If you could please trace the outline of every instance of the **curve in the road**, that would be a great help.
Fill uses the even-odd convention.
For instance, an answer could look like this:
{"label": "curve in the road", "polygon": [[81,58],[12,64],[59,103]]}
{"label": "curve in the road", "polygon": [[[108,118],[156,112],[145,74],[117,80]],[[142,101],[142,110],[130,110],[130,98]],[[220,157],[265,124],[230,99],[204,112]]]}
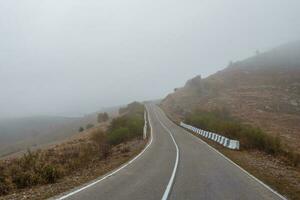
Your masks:
{"label": "curve in the road", "polygon": [[151,123],[151,118],[150,120],[149,112],[147,113],[150,127],[150,140],[144,149],[136,156],[131,160],[120,167],[112,172],[106,175],[102,178],[87,185],[79,189],[65,195],[61,197],[57,198],[57,200],[63,200],[69,197],[86,189],[93,186],[98,183],[112,176],[120,171],[129,165],[143,155],[143,154],[149,147],[152,143],[153,139],[152,129],[153,130]]}
{"label": "curve in the road", "polygon": [[156,113],[155,114],[155,115],[157,119],[165,130],[167,131],[172,139],[173,142],[176,148],[176,158],[172,174],[165,191],[163,195],[162,200],[167,200],[169,196],[172,186],[174,183],[174,181],[176,173],[178,167],[179,159],[179,149],[177,144],[171,132],[159,119]]}
{"label": "curve in the road", "polygon": [[[201,150],[204,152],[208,150],[205,147],[205,146],[216,153],[231,164],[233,167],[234,165],[233,170],[235,166],[236,167],[238,173],[242,172],[243,173],[251,179],[255,183],[259,183],[255,186],[261,185],[271,193],[273,193],[274,194],[270,196],[268,195],[265,196],[268,200],[269,198],[274,199],[279,199],[286,200],[286,198],[258,179],[245,170],[237,164],[235,163],[227,157],[211,146],[201,139],[192,134],[189,133],[183,129],[172,122],[159,107],[156,107],[156,109],[161,117],[162,117],[160,121],[164,121],[164,126],[165,126],[172,130],[175,135],[173,136],[178,140],[180,140],[181,144],[186,142],[187,141],[191,141],[195,139],[200,142],[200,145],[194,146],[196,145],[191,145],[197,148],[199,147],[198,153],[199,152],[200,154]],[[191,153],[187,155],[192,156],[193,151],[188,150],[187,148],[189,145],[185,144],[187,145],[181,146],[181,148],[185,148],[183,152],[187,152],[190,151]],[[173,197],[172,199],[176,196],[177,199],[176,193],[178,196],[178,187],[177,187],[175,188],[174,188],[171,196]],[[182,176],[175,181],[177,185],[181,185],[182,187],[182,184],[178,183],[183,181]],[[202,181],[199,177],[197,180],[198,183]],[[199,191],[198,189],[198,195],[197,199],[199,199],[200,195]],[[249,197],[244,195],[244,199],[249,199]],[[185,175],[189,175],[189,173],[185,170]],[[217,174],[211,173],[212,176],[215,176]],[[237,196],[234,198],[239,198],[242,196]],[[187,166],[183,168],[192,168]],[[210,195],[208,195],[204,198],[210,197]],[[184,132],[188,134],[180,134]],[[214,155],[210,153],[210,157]],[[217,197],[215,196],[212,198],[214,199]],[[200,165],[198,169],[202,168],[201,167]],[[191,140],[187,139],[191,137]],[[184,161],[181,162],[187,161],[182,158]],[[198,186],[199,189],[202,187]],[[180,193],[183,194],[182,190]],[[210,184],[208,180],[208,185]],[[200,174],[201,172],[202,171],[198,172]],[[205,145],[201,145],[201,144],[201,143]],[[200,149],[200,147],[204,147]],[[221,168],[218,170],[222,170]],[[186,164],[187,162],[183,163]],[[207,162],[209,162],[208,159]],[[199,162],[194,163],[195,164]],[[238,172],[239,169],[240,172]],[[267,191],[264,192],[267,193]],[[180,137],[182,138],[177,138]],[[215,158],[218,159],[220,158]],[[229,172],[224,172],[227,173]],[[237,194],[239,193],[238,191]]]}
{"label": "curve in the road", "polygon": [[84,199],[91,200],[100,199],[123,200],[142,199],[155,200],[160,199],[164,200],[168,199],[177,200],[185,199],[196,200],[203,199],[207,200],[224,199],[250,199],[281,200],[285,198],[273,190],[251,175],[215,149],[186,131],[172,122],[160,108],[152,104],[146,105],[148,113],[149,123],[151,130],[151,139],[143,151],[132,160],[118,169],[94,182],[80,189],[70,193],[58,199],[64,199],[68,197],[73,200],[79,200]]}

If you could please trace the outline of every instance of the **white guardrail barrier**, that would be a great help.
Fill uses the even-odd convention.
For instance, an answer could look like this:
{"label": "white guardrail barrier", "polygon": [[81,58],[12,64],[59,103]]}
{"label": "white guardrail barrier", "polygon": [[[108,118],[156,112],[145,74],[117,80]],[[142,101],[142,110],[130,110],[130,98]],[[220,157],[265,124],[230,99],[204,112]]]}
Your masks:
{"label": "white guardrail barrier", "polygon": [[198,134],[204,137],[214,141],[230,149],[234,149],[239,150],[240,145],[238,140],[232,140],[225,137],[221,135],[207,131],[202,130],[187,124],[186,124],[182,122],[181,121],[180,126],[181,126]]}
{"label": "white guardrail barrier", "polygon": [[145,140],[147,136],[147,115],[145,110],[144,115],[144,123],[143,136],[144,141]]}

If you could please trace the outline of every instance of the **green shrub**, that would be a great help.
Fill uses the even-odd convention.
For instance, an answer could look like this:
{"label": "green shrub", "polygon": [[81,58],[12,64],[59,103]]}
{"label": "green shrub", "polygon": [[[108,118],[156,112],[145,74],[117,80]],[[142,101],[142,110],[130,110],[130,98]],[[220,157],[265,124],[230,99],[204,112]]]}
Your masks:
{"label": "green shrub", "polygon": [[257,127],[253,127],[249,125],[242,124],[242,123],[232,118],[231,117],[226,110],[216,110],[211,112],[199,111],[192,113],[187,116],[185,121],[189,124],[199,127],[206,130],[219,133],[225,136],[230,138],[239,140],[242,148],[249,149],[257,149],[265,152],[269,154],[280,154],[283,150],[281,144],[280,138],[278,137],[271,136],[267,134]]}
{"label": "green shrub", "polygon": [[140,137],[142,136],[144,123],[144,119],[139,117],[131,117],[129,120],[127,127],[129,130],[129,135],[130,133],[129,138],[132,139],[130,138]]}
{"label": "green shrub", "polygon": [[129,130],[130,129],[126,128],[120,127],[122,128],[119,128],[113,131],[108,134],[108,143],[112,145],[117,145],[127,140],[129,135]]}
{"label": "green shrub", "polygon": [[144,105],[138,102],[135,102],[128,104],[127,107],[123,108],[120,108],[119,111],[120,114],[125,114],[130,116],[137,115],[143,115],[144,111]]}
{"label": "green shrub", "polygon": [[[113,145],[116,145],[134,138],[138,138],[142,135],[144,123],[143,115],[144,111],[144,105],[137,103],[133,103],[126,107],[122,116],[113,120],[106,134],[99,129],[94,129],[92,134],[91,141],[75,144],[71,143],[61,148],[55,148],[41,151],[39,150],[33,152],[29,150],[21,157],[12,160],[8,163],[4,163],[0,162],[0,195],[8,194],[12,189],[16,189],[30,187],[41,184],[55,183],[58,179],[71,172],[85,166],[95,159],[106,159],[110,154]],[[123,149],[124,153],[129,152],[131,148]],[[93,127],[93,124],[88,124],[86,129]],[[78,132],[82,132],[84,128],[80,127]],[[104,117],[106,121],[106,115]]]}
{"label": "green shrub", "polygon": [[120,117],[113,119],[111,123],[109,128],[109,132],[111,132],[121,127],[126,127],[128,123],[128,118],[127,116],[124,116]]}
{"label": "green shrub", "polygon": [[133,139],[134,138],[142,138],[144,123],[144,106],[139,103],[135,102],[131,104],[130,104],[125,108],[121,108],[120,111],[123,115],[120,117],[113,119],[109,128],[108,133],[108,138],[109,144],[114,145],[120,144],[122,142]]}

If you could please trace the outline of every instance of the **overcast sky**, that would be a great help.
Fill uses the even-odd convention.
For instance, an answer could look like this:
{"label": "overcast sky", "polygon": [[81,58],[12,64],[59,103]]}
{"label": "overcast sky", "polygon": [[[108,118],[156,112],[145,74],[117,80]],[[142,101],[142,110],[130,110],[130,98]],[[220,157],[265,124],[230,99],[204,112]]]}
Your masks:
{"label": "overcast sky", "polygon": [[225,67],[230,60],[237,61],[253,55],[256,50],[264,51],[287,42],[300,39],[300,0],[154,0],[148,1],[136,0],[0,0],[0,117],[14,117],[34,115],[63,115],[74,116],[99,110],[103,107],[124,104],[134,100],[144,100],[164,97],[176,87],[183,85],[187,79],[199,74],[205,77]]}

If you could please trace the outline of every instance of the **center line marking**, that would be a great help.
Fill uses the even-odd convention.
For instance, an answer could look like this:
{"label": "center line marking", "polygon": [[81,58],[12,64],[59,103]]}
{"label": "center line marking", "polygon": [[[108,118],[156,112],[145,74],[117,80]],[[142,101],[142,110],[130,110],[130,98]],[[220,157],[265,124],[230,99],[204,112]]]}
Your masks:
{"label": "center line marking", "polygon": [[156,117],[165,130],[168,132],[171,137],[174,144],[176,148],[176,158],[174,168],[170,179],[163,195],[162,200],[167,200],[170,194],[172,186],[174,183],[174,181],[176,173],[178,167],[179,159],[179,149],[177,144],[171,132],[160,120],[157,115],[156,111],[154,111],[154,113]]}

